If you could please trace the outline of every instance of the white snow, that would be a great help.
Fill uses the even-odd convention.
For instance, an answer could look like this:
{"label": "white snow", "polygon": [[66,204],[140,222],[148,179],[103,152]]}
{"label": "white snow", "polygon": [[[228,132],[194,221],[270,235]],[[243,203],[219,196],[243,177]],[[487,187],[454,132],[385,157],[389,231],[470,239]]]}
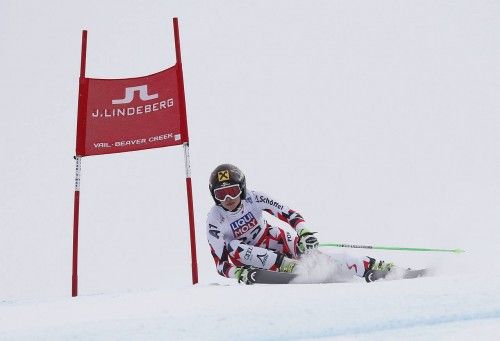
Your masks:
{"label": "white snow", "polygon": [[180,286],[162,290],[100,295],[83,296],[75,299],[67,298],[5,302],[0,307],[0,338],[12,340],[29,339],[86,339],[126,340],[177,339],[229,340],[237,338],[243,340],[254,340],[344,338],[397,339],[454,339],[472,336],[481,339],[494,339],[498,334],[500,319],[500,297],[498,280],[488,281],[481,277],[467,276],[425,277],[413,280],[376,282],[369,285],[365,283],[272,285],[249,286],[204,284],[195,286]]}
{"label": "white snow", "polygon": [[[110,1],[5,0],[0,2],[0,180],[0,340],[88,340],[371,339],[462,339],[495,340],[500,338],[500,263],[498,257],[500,210],[500,62],[500,3],[492,1],[289,1]],[[234,162],[246,173],[249,187],[269,193],[302,213],[322,242],[437,248],[464,248],[467,253],[459,254],[322,249],[327,252],[369,255],[412,267],[434,267],[434,277],[367,284],[359,280],[343,283],[278,286],[243,286],[217,275],[205,238],[205,216],[212,203],[207,188],[208,174],[221,162]],[[80,297],[70,299],[75,136],[81,29],[88,29],[87,76],[102,78],[145,76],[171,66],[175,59],[171,18],[179,17],[189,128],[200,284],[192,287],[182,147],[86,158],[82,160],[79,275]]]}

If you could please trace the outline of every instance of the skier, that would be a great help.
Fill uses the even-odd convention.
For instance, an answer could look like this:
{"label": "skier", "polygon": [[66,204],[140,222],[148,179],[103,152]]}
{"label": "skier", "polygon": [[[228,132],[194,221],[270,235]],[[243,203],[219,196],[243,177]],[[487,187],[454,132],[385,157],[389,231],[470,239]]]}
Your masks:
{"label": "skier", "polygon": [[[245,177],[241,170],[232,164],[221,164],[211,173],[209,181],[209,189],[215,203],[208,215],[207,222],[207,237],[216,265],[218,273],[223,276],[236,279],[246,284],[253,284],[249,271],[253,268],[284,272],[292,272],[297,264],[300,256],[318,248],[319,244],[314,232],[309,230],[302,216],[280,201],[273,199],[266,194],[261,192],[247,190]],[[376,262],[374,258],[367,257],[363,259],[348,257],[342,261],[343,270],[362,277],[369,281],[379,279],[373,276],[373,271],[378,270],[383,274],[390,270],[392,263]],[[291,229],[285,229],[269,224],[264,218],[263,212],[267,212],[290,225]]]}

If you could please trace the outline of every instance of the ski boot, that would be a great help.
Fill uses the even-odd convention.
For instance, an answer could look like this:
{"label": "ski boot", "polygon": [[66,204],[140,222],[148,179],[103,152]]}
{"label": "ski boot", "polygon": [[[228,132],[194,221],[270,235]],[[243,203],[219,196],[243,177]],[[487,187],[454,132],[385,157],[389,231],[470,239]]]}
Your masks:
{"label": "ski boot", "polygon": [[363,276],[368,283],[375,281],[379,279],[385,278],[390,271],[394,267],[394,263],[387,263],[383,261],[377,261],[373,258],[367,257],[369,259]]}
{"label": "ski boot", "polygon": [[246,265],[241,267],[237,267],[235,273],[235,278],[237,279],[238,283],[243,283],[249,285],[251,285],[255,283],[255,270],[256,269],[251,266]]}
{"label": "ski boot", "polygon": [[299,261],[289,258],[282,254],[281,253],[278,257],[277,264],[279,264],[279,272],[283,272],[292,273],[294,269],[298,262]]}

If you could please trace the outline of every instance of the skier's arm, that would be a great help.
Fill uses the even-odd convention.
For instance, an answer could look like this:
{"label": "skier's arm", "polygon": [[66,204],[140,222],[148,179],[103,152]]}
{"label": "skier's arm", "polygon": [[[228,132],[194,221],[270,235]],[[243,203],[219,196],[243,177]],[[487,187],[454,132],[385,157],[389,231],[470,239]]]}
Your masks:
{"label": "skier's arm", "polygon": [[207,223],[207,236],[212,255],[214,259],[218,273],[222,276],[230,278],[236,278],[235,272],[238,268],[230,262],[229,257],[229,251],[226,245],[222,232],[217,225],[213,224],[212,225],[209,220]]}
{"label": "skier's arm", "polygon": [[252,192],[252,197],[262,210],[267,212],[285,222],[289,224],[292,228],[296,230],[299,237],[298,246],[301,253],[303,253],[308,249],[318,248],[319,244],[317,239],[314,235],[315,232],[308,231],[304,219],[301,214],[291,209],[285,204],[273,199],[261,192]]}
{"label": "skier's arm", "polygon": [[304,219],[300,213],[295,211],[291,209],[285,204],[270,197],[264,193],[255,191],[252,191],[252,198],[259,207],[264,211],[274,216],[287,223],[294,229],[298,232],[305,227],[305,223]]}

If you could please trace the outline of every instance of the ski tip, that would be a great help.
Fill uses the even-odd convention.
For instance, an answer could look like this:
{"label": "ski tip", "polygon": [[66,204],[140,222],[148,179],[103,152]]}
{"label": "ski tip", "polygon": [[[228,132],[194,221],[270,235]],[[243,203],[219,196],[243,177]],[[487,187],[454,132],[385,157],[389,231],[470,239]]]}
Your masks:
{"label": "ski tip", "polygon": [[453,252],[456,253],[463,253],[466,251],[462,249],[454,249]]}

